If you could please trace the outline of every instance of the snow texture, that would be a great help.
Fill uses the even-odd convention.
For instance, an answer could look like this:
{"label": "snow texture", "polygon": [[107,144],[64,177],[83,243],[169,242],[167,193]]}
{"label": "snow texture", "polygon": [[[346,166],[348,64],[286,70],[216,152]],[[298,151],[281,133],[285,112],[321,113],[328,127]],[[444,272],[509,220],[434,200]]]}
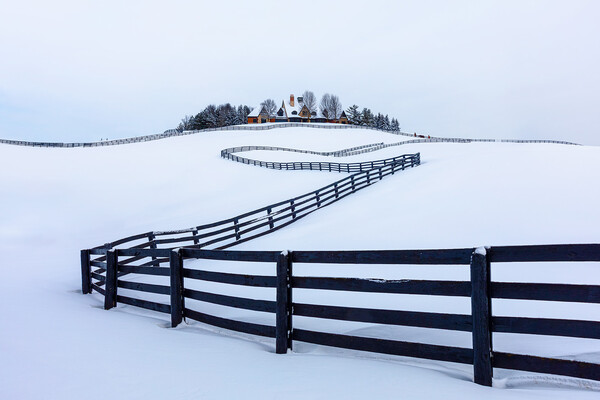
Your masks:
{"label": "snow texture", "polygon": [[[342,350],[295,342],[293,354],[275,355],[273,340],[237,334],[190,321],[170,330],[169,316],[120,304],[110,311],[103,311],[101,295],[80,295],[79,250],[142,232],[174,229],[216,221],[304,193],[339,179],[340,174],[310,171],[278,171],[238,164],[218,157],[222,148],[246,145],[267,145],[326,151],[378,142],[397,142],[398,136],[373,131],[288,128],[261,132],[232,131],[212,132],[132,145],[97,148],[49,149],[0,145],[0,186],[3,190],[0,224],[0,399],[188,399],[341,398],[480,399],[597,399],[600,386],[596,382],[495,369],[494,389],[473,385],[470,366]],[[482,243],[489,245],[572,243],[597,243],[600,236],[600,184],[600,149],[595,147],[530,144],[483,143],[471,144],[424,143],[407,145],[334,160],[352,162],[386,158],[400,154],[421,152],[422,166],[401,172],[272,234],[236,247],[249,250],[398,249],[470,247]],[[307,290],[294,292],[294,302],[439,312],[470,312],[470,298],[332,292]],[[294,319],[295,327],[364,336],[471,347],[470,333],[300,318]],[[296,275],[345,276],[378,280],[442,279],[468,280],[468,266],[400,266],[297,265],[293,268]],[[596,340],[526,335],[494,334],[494,347],[499,350],[600,362],[600,343]],[[493,280],[600,284],[600,273],[595,263],[492,264]],[[493,314],[599,320],[600,305],[494,300]],[[250,322],[273,323],[275,315],[190,302],[186,306]],[[274,274],[274,264],[221,262],[197,261],[206,270]],[[274,289],[241,287],[205,282],[196,289],[274,300]],[[279,152],[261,152],[260,157],[296,157],[300,160],[329,158]]]}

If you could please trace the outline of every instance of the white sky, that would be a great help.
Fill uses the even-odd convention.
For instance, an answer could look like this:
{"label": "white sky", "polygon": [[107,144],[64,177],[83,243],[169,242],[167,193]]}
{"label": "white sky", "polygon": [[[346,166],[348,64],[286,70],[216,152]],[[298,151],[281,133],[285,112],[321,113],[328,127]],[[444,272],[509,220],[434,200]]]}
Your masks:
{"label": "white sky", "polygon": [[183,115],[197,113],[209,103],[257,104],[269,96],[279,101],[290,94],[312,89],[320,97],[325,91],[339,95],[345,109],[353,103],[397,117],[404,131],[444,136],[560,139],[600,145],[600,1],[523,1],[291,1],[210,1],[0,1],[0,138],[45,140],[92,140],[156,133],[176,126]]}

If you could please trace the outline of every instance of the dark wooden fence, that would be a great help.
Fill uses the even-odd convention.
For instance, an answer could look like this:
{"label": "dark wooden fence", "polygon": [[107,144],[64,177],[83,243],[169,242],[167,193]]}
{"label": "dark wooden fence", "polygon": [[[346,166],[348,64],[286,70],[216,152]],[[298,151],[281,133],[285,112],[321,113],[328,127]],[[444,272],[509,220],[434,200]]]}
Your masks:
{"label": "dark wooden fence", "polygon": [[[212,223],[179,230],[146,232],[101,245],[96,248],[112,248],[125,245],[137,248],[153,248],[181,246],[203,248],[225,249],[240,243],[268,234],[284,227],[322,208],[334,203],[395,173],[420,164],[420,152],[382,160],[359,163],[290,163],[289,169],[309,169],[325,171],[351,172],[353,174],[321,188],[293,198],[285,200],[230,218]],[[280,169],[283,164],[251,160],[269,167]]]}
{"label": "dark wooden fence", "polygon": [[319,152],[268,146],[247,146],[225,149],[221,151],[221,156],[227,159],[245,164],[259,166],[272,169],[287,170],[313,170],[335,172],[344,172],[353,173],[367,171],[384,168],[390,165],[401,165],[400,169],[420,164],[420,153],[409,155],[403,155],[396,157],[385,159],[372,161],[349,163],[315,162],[270,162],[241,157],[233,154],[237,152],[241,152],[262,150],[295,152],[339,157],[344,156],[370,152],[371,148],[380,149],[383,143],[376,143],[333,152]]}
{"label": "dark wooden fence", "polygon": [[[600,381],[600,365],[578,361],[499,352],[493,349],[492,332],[501,332],[600,339],[600,322],[560,319],[493,316],[492,299],[509,299],[587,303],[600,303],[600,286],[590,285],[496,282],[491,279],[490,263],[575,261],[600,261],[600,244],[496,247],[473,249],[381,251],[302,251],[284,252],[223,250],[236,244],[270,233],[403,169],[420,164],[420,154],[407,155],[364,163],[287,163],[265,162],[236,156],[233,152],[274,149],[256,146],[230,149],[221,155],[235,161],[277,169],[306,169],[355,173],[323,188],[222,221],[181,230],[143,233],[81,251],[82,293],[97,292],[104,296],[104,308],[109,309],[121,303],[169,314],[172,326],[176,326],[185,318],[238,332],[274,338],[277,353],[285,353],[297,341],[350,349],[474,365],[474,382],[491,386],[494,367],[562,375]],[[471,314],[452,314],[306,304],[293,301],[294,289],[349,291],[355,292],[469,297],[471,301]],[[293,316],[472,332],[472,348],[444,346],[395,340],[337,334],[293,328]],[[470,265],[470,281],[400,280],[298,276],[293,273],[293,265],[311,264]],[[273,263],[273,275],[252,275],[196,269],[184,264],[186,259]],[[200,311],[188,304],[190,300],[230,307],[276,314],[275,325],[250,323]],[[191,281],[199,281],[276,289],[275,299],[261,300],[196,290]],[[341,151],[369,151],[375,144]],[[127,295],[131,290],[141,295]]]}
{"label": "dark wooden fence", "polygon": [[[99,248],[81,251],[83,293],[97,292],[104,295],[104,307],[109,309],[121,303],[170,314],[172,327],[187,318],[218,327],[249,334],[275,338],[276,353],[285,353],[297,341],[356,350],[474,365],[474,382],[491,386],[494,367],[560,375],[600,381],[600,365],[580,361],[498,352],[493,349],[492,332],[501,332],[600,339],[600,322],[575,320],[495,316],[492,312],[492,299],[510,299],[600,304],[600,285],[496,282],[491,279],[490,265],[496,263],[527,262],[600,262],[600,244],[507,246],[475,249],[375,251],[218,251],[193,248],[165,249],[140,248],[120,249]],[[293,301],[294,289],[304,289],[421,295],[471,297],[471,314],[452,314],[305,304]],[[472,332],[472,348],[453,347],[385,339],[328,333],[293,328],[294,316]],[[449,265],[470,265],[470,281],[398,280],[300,276],[293,274],[293,265],[304,264],[332,264]],[[220,260],[273,263],[273,275],[251,275],[210,271],[186,267],[185,259]],[[244,322],[201,312],[186,304],[188,299],[242,309],[275,313],[275,326]],[[271,300],[259,300],[200,291],[188,288],[191,279],[235,285],[276,288],[276,297]],[[162,296],[164,301],[146,300],[119,294],[120,288]],[[165,285],[143,282],[144,277],[154,278],[165,278]],[[139,281],[126,281],[121,277],[133,273]]]}

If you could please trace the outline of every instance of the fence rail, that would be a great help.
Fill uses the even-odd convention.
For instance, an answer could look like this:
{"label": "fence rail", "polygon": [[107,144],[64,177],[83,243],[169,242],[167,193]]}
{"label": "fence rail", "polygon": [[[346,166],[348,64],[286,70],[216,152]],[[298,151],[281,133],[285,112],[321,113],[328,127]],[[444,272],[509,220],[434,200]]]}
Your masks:
{"label": "fence rail", "polygon": [[417,157],[414,161],[417,165],[420,163],[420,153],[413,155],[406,155],[385,159],[372,161],[349,163],[315,162],[267,162],[238,156],[233,153],[241,152],[267,150],[270,151],[281,151],[339,157],[369,152],[383,148],[384,143],[377,143],[375,144],[365,145],[337,151],[333,152],[320,152],[268,146],[248,146],[229,148],[221,151],[221,157],[227,159],[245,164],[280,170],[314,170],[334,172],[360,172],[377,169],[383,167],[393,164],[405,164],[410,157]]}
{"label": "fence rail", "polygon": [[281,128],[305,127],[323,129],[365,129],[393,134],[403,136],[421,138],[416,140],[422,142],[458,142],[462,143],[479,142],[500,142],[523,143],[550,143],[557,144],[576,145],[576,143],[563,141],[549,140],[479,139],[444,138],[413,134],[397,131],[389,131],[365,126],[327,123],[323,124],[317,123],[308,123],[283,122],[271,124],[241,125],[227,126],[215,128],[209,128],[200,130],[180,131],[173,129],[167,130],[162,133],[128,138],[108,140],[93,142],[50,142],[28,141],[5,139],[0,139],[1,144],[15,145],[33,147],[62,148],[87,147],[97,147],[119,145],[151,141],[163,139],[171,137],[182,136],[206,132],[221,131],[236,131],[240,130],[249,131],[260,131]]}
{"label": "fence rail", "polygon": [[[278,230],[320,209],[332,204],[397,172],[420,165],[420,152],[381,160],[358,163],[275,163],[246,159],[246,163],[280,169],[302,169],[328,171],[348,172],[352,174],[316,190],[220,221],[179,230],[145,232],[98,246],[94,250],[126,245],[130,247],[131,263],[149,255],[152,249],[179,246],[202,248],[212,248],[220,250],[242,243]],[[146,262],[147,267],[161,262],[158,258],[169,257],[166,252]],[[227,152],[233,161],[240,157]],[[105,258],[101,257],[93,262],[103,262]]]}
{"label": "fence rail", "polygon": [[[394,173],[420,164],[420,154],[409,154],[387,159],[357,163],[303,162],[267,162],[238,156],[234,153],[258,150],[291,151],[341,157],[406,143],[391,144],[376,143],[333,152],[322,153],[277,147],[245,146],[222,150],[221,156],[241,163],[282,170],[302,169],[351,173],[352,174],[320,189],[224,220],[180,230],[145,232],[81,251],[82,292],[86,294],[96,292],[104,296],[104,309],[110,309],[121,303],[171,315],[171,326],[176,326],[185,318],[226,329],[275,339],[276,353],[286,353],[296,341],[349,349],[467,364],[472,364],[475,383],[491,386],[494,368],[504,368],[600,380],[600,364],[494,351],[491,334],[498,332],[600,339],[600,322],[562,319],[497,316],[492,313],[492,299],[510,299],[600,304],[600,285],[584,285],[499,282],[491,281],[491,263],[572,261],[577,262],[600,261],[600,244],[528,246],[426,250],[334,251],[233,251],[224,249],[280,229],[323,207],[331,204]],[[471,314],[439,313],[309,304],[292,300],[296,289],[348,291],[353,292],[462,297],[471,299]],[[294,328],[295,317],[472,332],[472,347],[466,348],[331,333]],[[294,264],[415,265],[464,265],[470,267],[470,281],[364,279],[360,278],[300,276],[293,272]],[[270,263],[274,266],[272,275],[256,275],[197,269],[184,262],[191,259]],[[193,306],[195,302],[275,314],[275,325],[246,322],[200,311]],[[195,281],[263,288],[275,288],[275,298],[267,300],[227,295],[199,289],[189,284]],[[438,139],[417,139],[416,141],[434,141]]]}
{"label": "fence rail", "polygon": [[[105,297],[105,308],[109,309],[121,303],[170,314],[173,327],[186,318],[233,331],[274,338],[277,353],[286,353],[296,341],[356,350],[466,364],[473,364],[475,383],[491,386],[493,367],[600,380],[600,364],[495,351],[491,338],[494,332],[600,339],[600,322],[546,318],[532,318],[497,316],[492,313],[492,299],[516,299],[577,302],[600,304],[600,286],[592,285],[495,282],[490,277],[491,264],[497,262],[500,269],[505,263],[550,261],[600,262],[600,244],[508,246],[498,247],[431,250],[356,251],[219,251],[185,247],[176,249],[97,249],[81,250],[83,293],[97,292]],[[471,298],[471,314],[436,313],[311,304],[293,301],[296,289],[333,290],[372,293],[394,293],[462,297]],[[294,328],[294,317],[312,318],[471,332],[473,346],[467,348],[331,333]],[[460,265],[469,266],[471,272],[469,281],[400,280],[298,276],[292,271],[295,264],[316,264]],[[186,266],[186,259],[222,260],[244,262],[268,262],[274,266],[272,275],[254,275],[208,271]],[[258,287],[276,288],[275,299],[265,300],[227,295],[189,288],[192,280]],[[198,311],[187,299],[217,305],[276,314],[275,325],[251,323]],[[127,260],[135,254],[161,259],[166,266],[141,267],[130,265]],[[162,296],[164,301],[143,299],[117,294],[119,288]],[[168,286],[139,281],[159,275],[168,278]],[[137,281],[124,281],[123,274],[135,274]],[[98,264],[99,255],[105,260]]]}

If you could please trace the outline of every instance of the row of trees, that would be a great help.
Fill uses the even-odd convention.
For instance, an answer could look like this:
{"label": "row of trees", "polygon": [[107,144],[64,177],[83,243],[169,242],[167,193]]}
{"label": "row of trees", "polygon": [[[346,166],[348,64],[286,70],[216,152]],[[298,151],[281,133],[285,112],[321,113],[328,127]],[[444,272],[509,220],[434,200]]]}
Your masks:
{"label": "row of trees", "polygon": [[[359,109],[358,105],[353,105],[346,110],[346,114],[350,124],[365,126],[391,131],[400,131],[399,122],[394,118],[390,119],[388,115],[384,115],[380,113],[375,114],[368,108]],[[316,112],[318,107],[322,115],[326,118],[332,120],[336,120],[340,118],[343,108],[338,96],[327,93],[323,95],[320,102],[317,107],[317,99],[313,92],[308,90],[303,92],[301,105],[305,105],[311,113]],[[268,99],[261,103],[269,114],[270,116],[274,117],[278,107],[274,100]]]}
{"label": "row of trees", "polygon": [[233,125],[246,124],[248,115],[253,109],[245,105],[233,106],[228,103],[217,106],[213,104],[208,106],[202,111],[194,116],[186,115],[181,121],[177,129],[178,131],[191,130],[197,130],[209,128],[213,128]]}
{"label": "row of trees", "polygon": [[350,124],[370,127],[390,131],[400,131],[400,128],[398,120],[394,118],[390,119],[386,113],[385,117],[382,113],[375,114],[368,108],[364,108],[360,110],[358,105],[353,105],[345,111]]}
{"label": "row of trees", "polygon": [[[318,107],[322,115],[326,118],[332,120],[336,120],[341,116],[342,110],[342,106],[338,96],[327,93],[323,95],[319,104],[317,104],[317,99],[312,91],[307,90],[303,92],[301,97],[302,101],[298,101],[299,105],[307,107],[311,114],[316,112]],[[269,98],[263,101],[260,105],[265,108],[270,117],[275,117],[278,108],[277,104],[274,100]]]}
{"label": "row of trees", "polygon": [[[217,106],[212,104],[194,116],[188,115],[183,118],[177,129],[178,131],[189,130],[196,130],[242,124],[246,124],[248,115],[253,109],[245,105],[233,106],[228,103]],[[391,131],[400,131],[398,120],[379,113],[375,114],[368,108],[360,109],[358,105],[354,104],[345,111],[350,124],[364,126]],[[319,103],[313,92],[308,90],[303,92],[301,104],[306,106],[312,114],[318,109],[324,117],[330,120],[336,120],[340,118],[343,108],[338,96],[327,93],[323,95]],[[275,117],[278,107],[277,103],[272,99],[267,99],[261,103],[271,117]]]}

